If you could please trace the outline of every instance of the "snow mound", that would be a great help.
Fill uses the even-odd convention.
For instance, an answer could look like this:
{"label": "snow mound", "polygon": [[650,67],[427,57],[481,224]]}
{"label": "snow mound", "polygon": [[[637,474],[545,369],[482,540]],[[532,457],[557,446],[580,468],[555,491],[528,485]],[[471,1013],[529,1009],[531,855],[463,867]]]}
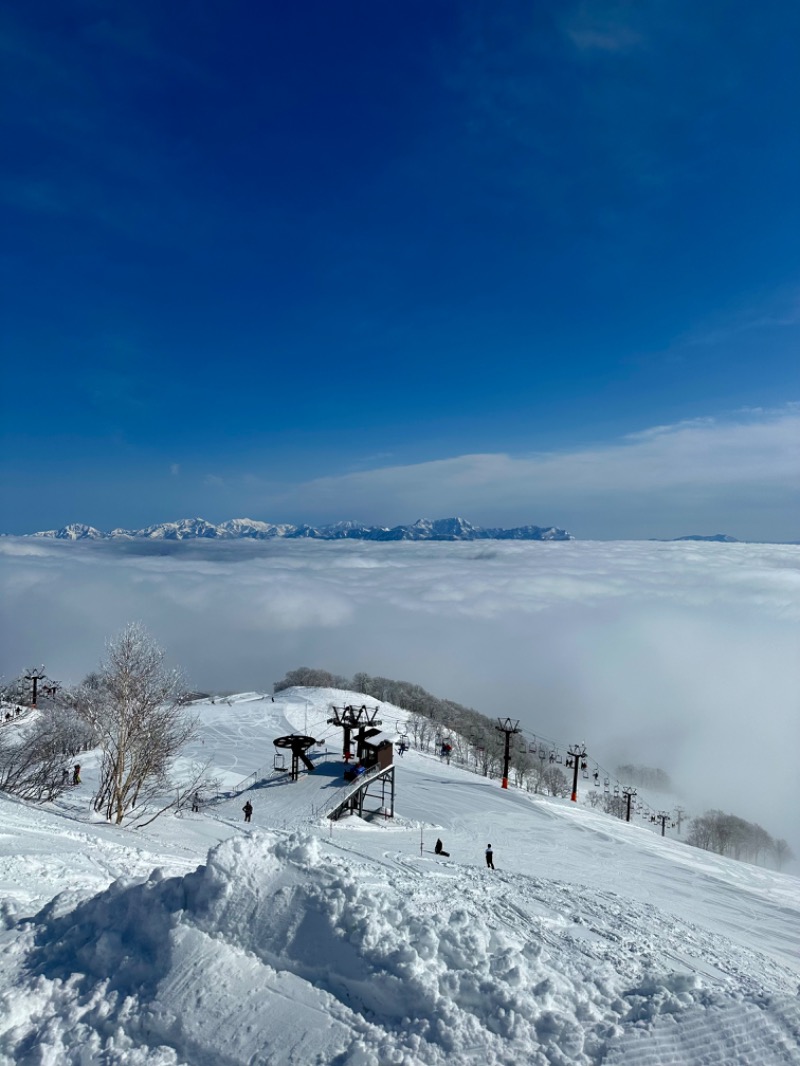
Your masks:
{"label": "snow mound", "polygon": [[[730,984],[710,991],[694,973],[681,972],[641,951],[626,933],[624,907],[607,893],[583,891],[581,916],[571,918],[567,887],[541,879],[386,855],[384,862],[367,863],[312,836],[265,831],[237,835],[212,849],[205,864],[185,876],[168,877],[158,868],[144,881],[116,881],[107,890],[65,911],[58,897],[29,922],[22,985],[0,1003],[0,1052],[4,1063],[204,1064],[335,1063],[340,1066],[443,1064],[635,1064],[695,1061],[690,1048],[705,1047],[707,1063],[752,1063],[755,1047],[761,1064],[795,1062],[800,1011],[796,998]],[[691,929],[674,921],[671,935],[686,951],[707,952]],[[725,957],[736,970],[735,947],[727,944]],[[25,1013],[14,1005],[26,998]]]}

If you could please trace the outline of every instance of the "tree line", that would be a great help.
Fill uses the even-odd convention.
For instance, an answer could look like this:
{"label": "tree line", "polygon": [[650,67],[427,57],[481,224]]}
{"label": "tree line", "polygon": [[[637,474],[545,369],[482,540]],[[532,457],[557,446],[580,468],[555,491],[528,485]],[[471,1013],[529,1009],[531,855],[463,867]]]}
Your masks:
{"label": "tree line", "polygon": [[692,820],[687,840],[691,845],[739,860],[762,863],[771,856],[780,871],[784,864],[794,858],[792,850],[785,839],[775,839],[761,826],[720,810],[711,810]]}
{"label": "tree line", "polygon": [[[482,713],[453,701],[434,696],[418,684],[359,672],[349,678],[316,668],[302,667],[290,671],[280,680],[274,683],[275,693],[291,687],[318,687],[350,690],[402,708],[408,712],[407,727],[410,740],[418,750],[437,751],[444,739],[451,747],[449,759],[473,769],[484,776],[500,776],[503,764],[504,736],[496,727],[496,721]],[[533,792],[556,796],[568,796],[570,789],[568,778],[561,767],[529,750],[529,744],[520,738],[512,738],[509,775],[514,784]]]}

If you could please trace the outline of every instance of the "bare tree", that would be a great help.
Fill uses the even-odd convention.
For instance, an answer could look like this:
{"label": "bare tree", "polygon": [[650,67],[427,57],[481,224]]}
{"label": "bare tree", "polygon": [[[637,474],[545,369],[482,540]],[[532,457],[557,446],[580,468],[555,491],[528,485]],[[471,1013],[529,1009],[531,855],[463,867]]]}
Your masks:
{"label": "bare tree", "polygon": [[[142,625],[133,622],[107,644],[107,657],[99,672],[75,694],[76,707],[89,725],[101,748],[102,755],[99,787],[94,799],[94,808],[118,824],[138,805],[145,807],[152,801],[175,791],[169,773],[174,759],[194,734],[196,725],[183,708],[184,686],[179,672],[165,668],[163,651]],[[170,801],[163,809],[174,805]]]}
{"label": "bare tree", "polygon": [[169,782],[169,791],[164,791],[154,784],[146,796],[141,793],[136,808],[129,812],[126,824],[133,828],[142,828],[167,811],[179,814],[202,802],[210,795],[218,793],[220,780],[210,775],[210,762],[203,763],[194,763],[179,777]]}
{"label": "bare tree", "polygon": [[792,861],[795,857],[793,852],[787,841],[783,837],[774,841],[773,849],[778,871],[782,869],[784,863]]}
{"label": "bare tree", "polygon": [[63,767],[63,739],[52,716],[42,715],[31,724],[4,727],[0,733],[0,791],[7,792],[32,801],[51,801],[63,792],[68,783],[61,771]]}
{"label": "bare tree", "polygon": [[549,765],[542,773],[542,783],[544,787],[551,796],[565,796],[570,792],[568,779],[562,769],[557,766]]}
{"label": "bare tree", "polygon": [[687,843],[719,854],[757,862],[766,854],[774,853],[775,842],[768,832],[756,823],[750,823],[739,817],[719,810],[712,810],[692,820],[690,831],[687,837]]}

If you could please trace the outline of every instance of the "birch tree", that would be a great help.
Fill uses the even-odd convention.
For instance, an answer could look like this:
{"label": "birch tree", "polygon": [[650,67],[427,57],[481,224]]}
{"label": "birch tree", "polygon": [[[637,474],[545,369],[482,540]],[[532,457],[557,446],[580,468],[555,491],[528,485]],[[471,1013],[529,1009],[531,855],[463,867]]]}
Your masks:
{"label": "birch tree", "polygon": [[[76,693],[76,706],[89,725],[101,749],[100,781],[93,808],[118,825],[138,805],[140,809],[153,799],[185,791],[170,780],[169,772],[174,759],[195,733],[196,724],[187,714],[182,703],[185,691],[180,672],[165,667],[163,651],[142,625],[133,622],[107,644],[107,656],[99,672]],[[164,809],[174,805],[173,799],[166,799]]]}

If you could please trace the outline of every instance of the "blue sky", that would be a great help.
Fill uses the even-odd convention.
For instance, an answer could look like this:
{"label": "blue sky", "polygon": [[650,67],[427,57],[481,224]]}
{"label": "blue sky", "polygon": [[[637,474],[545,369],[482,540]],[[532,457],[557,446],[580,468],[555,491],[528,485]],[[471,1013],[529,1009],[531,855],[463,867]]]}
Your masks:
{"label": "blue sky", "polygon": [[459,512],[478,524],[557,523],[584,537],[634,537],[717,531],[760,539],[800,539],[800,357],[800,8],[797,4],[493,2],[156,3],[96,2],[11,4],[0,21],[5,76],[2,167],[3,531],[19,533],[75,522],[130,527],[191,515],[319,522],[348,518],[388,524]]}

